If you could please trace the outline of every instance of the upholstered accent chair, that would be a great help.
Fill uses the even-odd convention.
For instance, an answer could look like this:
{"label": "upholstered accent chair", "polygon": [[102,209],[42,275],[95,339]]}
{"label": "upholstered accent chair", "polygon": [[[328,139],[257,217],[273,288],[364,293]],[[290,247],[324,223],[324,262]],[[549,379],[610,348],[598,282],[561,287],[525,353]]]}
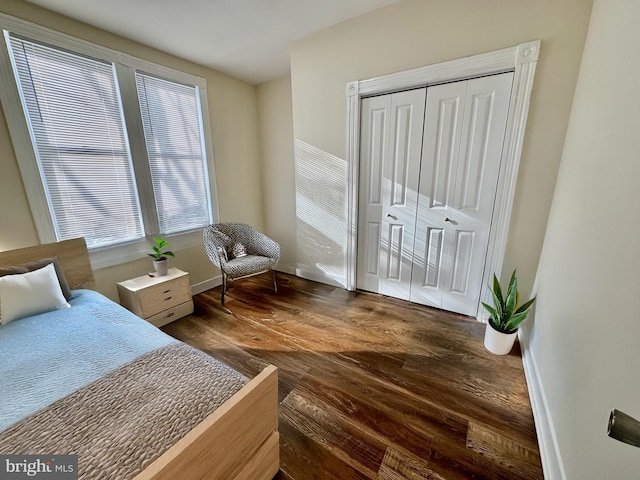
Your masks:
{"label": "upholstered accent chair", "polygon": [[222,284],[221,303],[224,308],[224,299],[228,281],[251,276],[271,270],[273,279],[274,290],[277,294],[277,285],[275,272],[273,268],[277,263],[280,257],[281,251],[280,245],[250,225],[239,223],[218,223],[204,227],[203,238],[205,250],[212,263],[221,269],[222,275]]}

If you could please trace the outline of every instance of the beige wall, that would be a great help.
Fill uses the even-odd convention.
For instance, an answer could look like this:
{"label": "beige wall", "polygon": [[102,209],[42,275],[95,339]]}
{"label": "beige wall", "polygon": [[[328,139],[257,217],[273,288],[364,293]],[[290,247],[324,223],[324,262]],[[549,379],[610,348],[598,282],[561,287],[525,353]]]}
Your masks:
{"label": "beige wall", "polygon": [[596,0],[587,39],[545,240],[535,284],[538,296],[534,319],[526,326],[531,330],[530,351],[536,364],[568,479],[636,479],[640,471],[640,451],[606,437],[609,409],[616,408],[640,419],[640,325],[637,300],[640,289],[640,225],[638,211],[640,200],[640,96],[638,92],[639,65],[636,45],[640,42],[640,4],[635,0]]}
{"label": "beige wall", "polygon": [[[257,88],[204,67],[197,65],[18,0],[3,0],[0,4],[0,12],[4,13],[150,61],[205,78],[207,82],[210,116],[211,120],[220,216],[221,220],[247,222],[263,229],[261,166],[259,158],[257,99]],[[2,168],[0,192],[0,248],[4,250],[33,245],[39,242],[7,129],[3,111],[0,117],[0,164]],[[150,259],[142,259],[138,261],[95,271],[98,290],[112,298],[117,298],[115,282],[146,273],[150,268]],[[192,285],[217,276],[217,271],[209,262],[201,247],[193,247],[177,252],[177,258],[171,260],[172,265],[189,271]]]}
{"label": "beige wall", "polygon": [[522,42],[538,39],[542,42],[507,247],[504,271],[510,272],[517,265],[524,295],[530,290],[536,270],[559,162],[591,7],[591,0],[541,0],[533,2],[458,0],[406,0],[338,25],[295,42],[291,49],[293,109],[298,195],[306,204],[298,206],[298,259],[301,270],[313,277],[339,284],[344,284],[344,246],[346,242],[346,103],[345,86],[348,81],[364,79],[516,45]]}
{"label": "beige wall", "polygon": [[258,88],[258,101],[260,144],[261,148],[263,201],[265,233],[280,243],[282,250],[282,256],[276,269],[295,274],[296,262],[295,188],[294,175],[292,102],[291,95],[291,78],[288,76],[283,78],[261,84]]}

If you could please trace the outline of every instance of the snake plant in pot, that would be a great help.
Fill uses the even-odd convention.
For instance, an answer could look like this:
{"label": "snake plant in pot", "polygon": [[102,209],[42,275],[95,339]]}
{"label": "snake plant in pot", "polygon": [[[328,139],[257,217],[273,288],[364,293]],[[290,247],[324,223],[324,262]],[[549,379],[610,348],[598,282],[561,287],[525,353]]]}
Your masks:
{"label": "snake plant in pot", "polygon": [[168,271],[168,256],[175,257],[173,252],[165,249],[169,246],[170,243],[159,237],[154,239],[155,244],[152,248],[152,253],[147,254],[154,259],[154,268],[156,272],[156,276],[162,276],[167,275]]}
{"label": "snake plant in pot", "polygon": [[519,327],[526,318],[532,305],[537,297],[535,297],[522,304],[519,301],[519,295],[516,274],[514,269],[505,296],[495,273],[493,277],[493,284],[490,290],[492,294],[494,306],[481,302],[485,309],[489,312],[490,316],[485,332],[484,345],[491,352],[500,355],[504,355],[510,352],[513,346],[517,332]]}

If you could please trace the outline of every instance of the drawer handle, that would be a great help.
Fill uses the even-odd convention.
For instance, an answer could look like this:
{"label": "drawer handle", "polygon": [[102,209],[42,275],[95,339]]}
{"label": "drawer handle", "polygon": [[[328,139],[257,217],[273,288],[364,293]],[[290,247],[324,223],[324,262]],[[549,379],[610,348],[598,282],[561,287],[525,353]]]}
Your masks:
{"label": "drawer handle", "polygon": [[166,296],[165,301],[172,299],[171,298],[173,297],[171,296],[167,297]]}
{"label": "drawer handle", "polygon": [[167,318],[174,316],[175,312],[171,312],[167,314],[166,317]]}
{"label": "drawer handle", "polygon": [[172,290],[168,289],[170,290],[165,290],[163,293],[165,294],[170,292]]}

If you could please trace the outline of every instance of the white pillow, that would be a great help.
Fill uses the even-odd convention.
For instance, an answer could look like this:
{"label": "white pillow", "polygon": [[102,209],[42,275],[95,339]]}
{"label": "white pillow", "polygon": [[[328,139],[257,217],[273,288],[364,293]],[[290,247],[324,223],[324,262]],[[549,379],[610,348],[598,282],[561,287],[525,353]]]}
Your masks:
{"label": "white pillow", "polygon": [[6,275],[0,278],[0,324],[5,325],[13,320],[70,306],[63,295],[53,264],[49,264],[45,267],[23,274]]}

